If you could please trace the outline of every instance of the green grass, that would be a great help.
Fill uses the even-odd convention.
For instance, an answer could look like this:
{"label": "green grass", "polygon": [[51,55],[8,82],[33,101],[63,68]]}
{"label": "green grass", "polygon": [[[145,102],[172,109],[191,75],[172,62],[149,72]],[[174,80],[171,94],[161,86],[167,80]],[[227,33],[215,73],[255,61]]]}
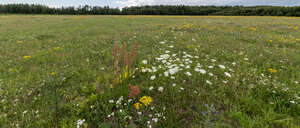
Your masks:
{"label": "green grass", "polygon": [[[35,15],[0,15],[0,22],[0,119],[0,128],[18,127],[23,128],[48,127],[60,127],[65,128],[76,127],[78,120],[86,120],[81,127],[131,127],[186,127],[196,128],[201,127],[289,127],[293,128],[300,127],[300,39],[299,18],[279,17],[222,17],[208,16],[204,17],[148,16],[57,16]],[[113,75],[114,68],[113,48],[116,43],[120,48],[124,42],[129,47],[138,42],[137,59],[129,69],[135,73],[115,85],[113,81],[117,77]],[[149,96],[153,99],[149,106],[144,106],[138,110],[133,105],[143,96]],[[140,94],[130,102],[128,95],[130,91],[128,84],[139,85]],[[176,64],[181,70],[171,76],[170,72],[167,77],[163,74],[170,68],[176,68]],[[156,60],[161,56],[166,54],[170,56],[165,62]],[[153,67],[157,68],[157,72],[143,72]],[[206,73],[195,72],[195,68],[205,70]],[[158,91],[158,87],[163,87],[163,91]],[[147,65],[141,62],[147,59]],[[153,80],[149,79],[153,76],[157,77]],[[118,98],[121,104],[116,104]],[[115,103],[108,103],[113,99]],[[226,77],[225,72],[231,75]],[[154,90],[148,90],[151,86]]]}

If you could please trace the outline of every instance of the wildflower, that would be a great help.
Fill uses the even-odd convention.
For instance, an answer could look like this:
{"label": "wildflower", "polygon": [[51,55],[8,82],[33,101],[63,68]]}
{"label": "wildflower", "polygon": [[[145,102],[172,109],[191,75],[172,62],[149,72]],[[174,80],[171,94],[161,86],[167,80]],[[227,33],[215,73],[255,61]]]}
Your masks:
{"label": "wildflower", "polygon": [[153,90],[154,88],[152,85],[150,88],[149,86],[149,91]]}
{"label": "wildflower", "polygon": [[274,42],[272,41],[274,40],[269,40],[270,43]]}
{"label": "wildflower", "polygon": [[114,103],[114,100],[109,100],[109,103]]}
{"label": "wildflower", "polygon": [[152,98],[148,96],[143,96],[142,99],[141,97],[139,101],[143,103],[146,107],[152,102]]}
{"label": "wildflower", "polygon": [[232,65],[235,66],[236,64],[236,62],[233,62]]}
{"label": "wildflower", "polygon": [[155,122],[155,123],[158,122],[158,118],[154,118],[151,120]]}
{"label": "wildflower", "polygon": [[142,72],[147,72],[147,70],[146,69],[142,69]]}
{"label": "wildflower", "polygon": [[199,73],[204,74],[207,72],[203,69],[201,69],[195,68],[196,73],[197,72],[201,72]]}
{"label": "wildflower", "polygon": [[56,73],[55,72],[51,72],[51,74],[53,77]]}
{"label": "wildflower", "polygon": [[290,101],[290,103],[295,104],[295,101]]}
{"label": "wildflower", "polygon": [[167,72],[164,72],[165,77],[168,77],[169,73],[170,72],[165,71]]}
{"label": "wildflower", "polygon": [[54,50],[58,51],[58,50],[62,49],[59,47],[55,47]]}
{"label": "wildflower", "polygon": [[179,68],[177,67],[169,69],[169,73],[172,75],[178,72]]}
{"label": "wildflower", "polygon": [[175,87],[176,85],[176,83],[173,83],[172,86]]}
{"label": "wildflower", "polygon": [[141,106],[142,108],[142,104],[138,102],[134,104],[135,107],[138,111],[140,108]]}
{"label": "wildflower", "polygon": [[223,65],[219,65],[219,68],[223,69],[227,68]]}
{"label": "wildflower", "polygon": [[190,72],[186,72],[186,75],[191,76],[192,74]]}
{"label": "wildflower", "polygon": [[268,71],[272,73],[276,73],[279,72],[275,69],[271,68],[267,69],[270,70]]}
{"label": "wildflower", "polygon": [[167,42],[161,41],[160,44],[165,44]]}
{"label": "wildflower", "polygon": [[225,84],[227,84],[229,82],[225,80],[221,81]]}
{"label": "wildflower", "polygon": [[147,64],[147,60],[143,60],[142,62],[143,64]]}
{"label": "wildflower", "polygon": [[227,72],[223,73],[228,77],[231,77],[231,74]]}
{"label": "wildflower", "polygon": [[206,80],[206,83],[210,85],[212,84],[210,81]]}
{"label": "wildflower", "polygon": [[142,112],[137,112],[138,115],[142,115]]}
{"label": "wildflower", "polygon": [[129,97],[132,98],[136,97],[140,92],[140,90],[138,86],[132,86],[131,84],[127,85],[131,88],[130,89]]}
{"label": "wildflower", "polygon": [[158,90],[158,91],[163,92],[164,87],[163,89],[163,87],[159,87]]}
{"label": "wildflower", "polygon": [[153,80],[157,77],[154,75],[149,78],[152,80]]}
{"label": "wildflower", "polygon": [[16,42],[19,44],[22,44],[24,42],[20,40]]}
{"label": "wildflower", "polygon": [[246,61],[250,60],[248,58],[244,58],[245,62]]}
{"label": "wildflower", "polygon": [[25,56],[22,58],[27,59],[31,58],[31,56]]}
{"label": "wildflower", "polygon": [[85,119],[81,120],[80,118],[77,122],[77,128],[81,128],[80,127],[85,121]]}

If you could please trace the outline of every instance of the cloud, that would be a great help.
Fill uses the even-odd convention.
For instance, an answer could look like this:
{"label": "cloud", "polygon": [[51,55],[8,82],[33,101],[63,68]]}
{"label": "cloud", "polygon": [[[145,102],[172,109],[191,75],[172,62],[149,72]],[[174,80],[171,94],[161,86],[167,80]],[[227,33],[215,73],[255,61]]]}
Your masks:
{"label": "cloud", "polygon": [[224,5],[242,5],[246,6],[265,5],[284,6],[295,6],[300,5],[300,0],[118,0],[116,1],[117,5],[118,5],[122,7],[128,6],[132,6],[151,5],[215,5],[219,6]]}
{"label": "cloud", "polygon": [[211,5],[224,4],[228,4],[238,0],[119,0],[115,2],[122,6],[133,6],[150,5]]}
{"label": "cloud", "polygon": [[0,0],[0,4],[15,3],[23,3],[40,4],[47,5],[52,7],[71,6],[87,5],[96,6],[105,6],[107,5],[113,7],[121,7],[131,6],[152,5],[215,5],[219,6],[224,5],[242,5],[246,6],[263,5],[285,6],[293,6],[300,5],[300,0]]}

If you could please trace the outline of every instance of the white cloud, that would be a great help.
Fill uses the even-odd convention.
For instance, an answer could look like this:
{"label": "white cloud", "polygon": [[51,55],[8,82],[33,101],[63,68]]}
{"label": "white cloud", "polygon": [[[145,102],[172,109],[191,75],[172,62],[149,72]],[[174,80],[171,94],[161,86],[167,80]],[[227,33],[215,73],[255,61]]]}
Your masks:
{"label": "white cloud", "polygon": [[118,0],[117,3],[123,7],[126,6],[132,6],[149,5],[224,5],[240,0]]}

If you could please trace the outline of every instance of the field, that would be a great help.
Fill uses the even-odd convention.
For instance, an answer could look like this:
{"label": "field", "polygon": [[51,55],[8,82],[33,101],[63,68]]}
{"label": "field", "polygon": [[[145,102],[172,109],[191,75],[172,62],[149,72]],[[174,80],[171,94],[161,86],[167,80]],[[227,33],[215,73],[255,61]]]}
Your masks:
{"label": "field", "polygon": [[147,127],[151,128],[188,127],[192,128],[205,127],[239,127],[244,128],[275,127],[296,128],[300,126],[300,18],[284,17],[233,17],[211,16],[192,17],[186,16],[60,16],[35,15],[0,15],[0,128],[51,128],[55,127],[68,128],[78,127],[89,128]]}

